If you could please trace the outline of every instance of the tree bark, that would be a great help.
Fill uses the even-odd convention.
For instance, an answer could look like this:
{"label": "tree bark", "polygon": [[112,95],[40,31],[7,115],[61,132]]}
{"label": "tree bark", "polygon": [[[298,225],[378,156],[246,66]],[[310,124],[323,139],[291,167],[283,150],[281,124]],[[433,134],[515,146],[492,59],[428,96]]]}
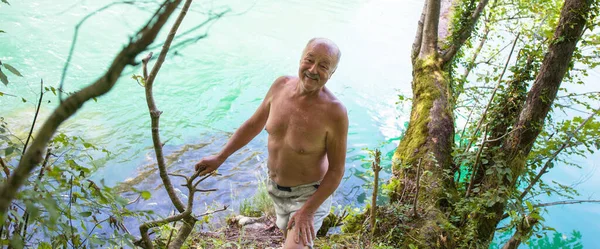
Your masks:
{"label": "tree bark", "polygon": [[[506,109],[500,108],[496,114],[504,113],[511,122],[490,125],[491,131],[489,145],[501,149],[497,156],[506,163],[496,167],[509,167],[511,172],[499,180],[497,173],[490,176],[477,174],[476,184],[481,183],[481,189],[486,190],[505,188],[510,190],[499,194],[499,200],[488,207],[483,207],[488,215],[475,214],[470,216],[461,222],[450,222],[447,217],[454,216],[452,203],[461,199],[455,195],[458,191],[453,184],[452,165],[452,148],[454,140],[454,122],[449,70],[447,63],[451,62],[472,33],[477,21],[488,1],[480,0],[470,13],[462,13],[468,20],[455,33],[448,36],[453,42],[448,49],[439,53],[437,29],[440,12],[440,1],[428,0],[424,9],[423,25],[419,24],[421,34],[417,33],[411,56],[413,60],[413,79],[412,83],[413,97],[409,126],[393,157],[392,178],[388,186],[392,188],[391,199],[392,203],[409,204],[406,200],[413,200],[417,194],[419,216],[406,221],[411,228],[406,233],[399,247],[407,247],[411,244],[426,248],[455,248],[460,241],[451,236],[459,236],[467,230],[477,233],[471,242],[466,242],[472,245],[488,245],[501,218],[510,192],[516,188],[516,179],[523,171],[527,156],[534,142],[541,130],[561,82],[569,66],[574,49],[582,33],[590,10],[591,0],[567,0],[561,11],[561,16],[555,34],[532,88],[524,102],[525,82],[530,81],[531,61],[527,58],[522,74],[515,75],[508,89],[516,94],[510,107]],[[422,174],[419,189],[416,182],[417,160],[422,160],[422,170],[428,174]]]}
{"label": "tree bark", "polygon": [[[503,155],[500,159],[504,161],[511,173],[503,176],[500,182],[496,175],[487,176],[484,180],[485,189],[497,189],[502,186],[514,191],[518,178],[524,170],[528,155],[536,139],[543,127],[545,119],[550,110],[563,78],[567,71],[577,44],[584,30],[591,7],[592,0],[566,0],[562,8],[560,18],[552,40],[543,61],[539,72],[530,91],[528,92],[525,104],[514,126],[515,131],[510,134],[503,142],[501,149]],[[488,211],[494,215],[477,217],[474,221],[478,224],[479,240],[485,242],[489,242],[494,234],[497,224],[501,220],[509,193],[500,193],[500,198],[504,201],[496,202]]]}

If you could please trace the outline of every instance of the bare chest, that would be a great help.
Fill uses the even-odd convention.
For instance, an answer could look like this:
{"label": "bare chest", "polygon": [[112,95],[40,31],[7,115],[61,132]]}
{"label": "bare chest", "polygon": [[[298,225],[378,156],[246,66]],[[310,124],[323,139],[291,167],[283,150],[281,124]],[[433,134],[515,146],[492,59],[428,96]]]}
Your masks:
{"label": "bare chest", "polygon": [[286,99],[273,100],[266,126],[267,131],[270,137],[269,140],[290,148],[295,151],[302,154],[315,153],[323,152],[325,148],[327,125],[327,118],[324,111],[319,105],[314,105],[298,104]]}

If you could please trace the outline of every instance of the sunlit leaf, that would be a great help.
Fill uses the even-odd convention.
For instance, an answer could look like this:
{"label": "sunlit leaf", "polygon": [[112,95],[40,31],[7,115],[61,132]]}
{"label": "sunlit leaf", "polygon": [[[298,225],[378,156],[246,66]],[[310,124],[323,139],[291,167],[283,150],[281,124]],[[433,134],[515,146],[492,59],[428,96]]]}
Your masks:
{"label": "sunlit leaf", "polygon": [[24,77],[22,75],[17,69],[10,65],[6,63],[3,63],[3,66],[7,69],[12,73],[20,77]]}
{"label": "sunlit leaf", "polygon": [[8,79],[7,77],[2,71],[1,69],[0,71],[0,81],[6,85],[8,85],[9,81],[8,83]]}
{"label": "sunlit leaf", "polygon": [[79,214],[83,217],[88,217],[92,215],[93,214],[89,211],[84,211],[86,212],[80,212]]}
{"label": "sunlit leaf", "polygon": [[141,193],[141,197],[145,200],[147,200],[151,197],[151,193],[148,191],[142,191]]}
{"label": "sunlit leaf", "polygon": [[13,147],[9,147],[5,149],[5,157],[6,157],[12,154],[15,148]]}

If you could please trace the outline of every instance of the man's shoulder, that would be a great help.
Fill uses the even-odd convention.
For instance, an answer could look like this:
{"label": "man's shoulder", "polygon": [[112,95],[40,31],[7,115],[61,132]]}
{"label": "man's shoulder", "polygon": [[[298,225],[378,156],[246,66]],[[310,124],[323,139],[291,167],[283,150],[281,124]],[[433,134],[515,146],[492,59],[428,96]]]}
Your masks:
{"label": "man's shoulder", "polygon": [[287,84],[291,83],[295,80],[299,78],[296,77],[287,75],[285,75],[277,78],[273,83],[274,86],[278,86]]}
{"label": "man's shoulder", "polygon": [[329,113],[333,118],[338,119],[347,119],[347,110],[343,103],[330,91],[326,88],[325,92],[327,107],[327,109]]}

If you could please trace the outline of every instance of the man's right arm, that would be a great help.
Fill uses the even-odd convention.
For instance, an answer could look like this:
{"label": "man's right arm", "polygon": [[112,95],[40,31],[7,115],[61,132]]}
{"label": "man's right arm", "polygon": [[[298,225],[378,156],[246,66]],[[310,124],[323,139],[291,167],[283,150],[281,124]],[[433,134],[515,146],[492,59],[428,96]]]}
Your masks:
{"label": "man's right arm", "polygon": [[253,115],[238,128],[221,151],[216,155],[211,156],[204,158],[194,166],[196,170],[202,169],[201,175],[207,174],[215,170],[232,154],[250,142],[265,127],[269,114],[271,102],[273,97],[282,85],[286,82],[288,78],[284,76],[275,80],[262,102]]}

